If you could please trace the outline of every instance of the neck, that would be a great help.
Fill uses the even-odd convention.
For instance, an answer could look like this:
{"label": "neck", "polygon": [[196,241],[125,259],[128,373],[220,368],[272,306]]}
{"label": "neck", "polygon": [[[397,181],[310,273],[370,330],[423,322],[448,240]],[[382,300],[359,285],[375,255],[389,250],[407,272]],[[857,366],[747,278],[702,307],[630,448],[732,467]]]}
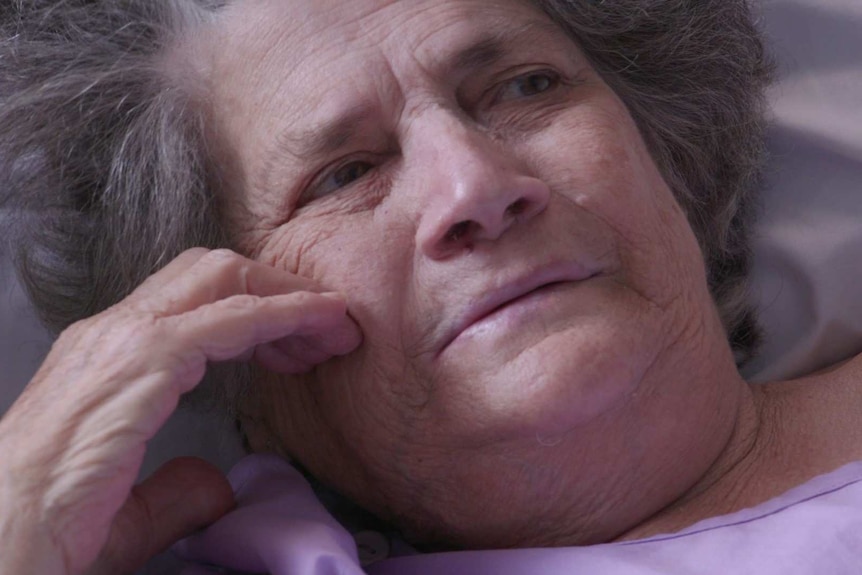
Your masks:
{"label": "neck", "polygon": [[648,519],[619,537],[617,541],[640,539],[659,534],[676,532],[703,519],[733,512],[758,503],[768,489],[768,463],[777,441],[777,411],[767,395],[760,388],[744,385],[742,389],[734,427],[725,446],[700,479],[672,503]]}
{"label": "neck", "polygon": [[858,407],[862,402],[862,354],[845,363],[798,380],[745,386],[733,432],[724,449],[698,481],[673,503],[616,540],[640,539],[663,533],[673,533],[704,519],[727,514],[765,502],[821,474],[862,458],[862,431],[858,423]]}

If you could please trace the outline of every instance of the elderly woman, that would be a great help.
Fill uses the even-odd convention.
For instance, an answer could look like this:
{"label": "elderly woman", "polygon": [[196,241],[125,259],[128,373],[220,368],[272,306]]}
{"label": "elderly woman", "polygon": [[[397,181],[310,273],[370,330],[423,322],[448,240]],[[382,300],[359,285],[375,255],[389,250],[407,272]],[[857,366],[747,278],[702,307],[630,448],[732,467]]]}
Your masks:
{"label": "elderly woman", "polygon": [[[0,573],[120,573],[228,512],[235,502],[225,478],[202,462],[179,459],[133,488],[146,443],[212,364],[237,359],[242,367],[217,365],[208,388],[221,390],[252,448],[291,458],[321,482],[387,522],[421,550],[572,547],[617,541],[649,541],[740,510],[809,505],[823,494],[842,490],[856,506],[818,526],[821,547],[836,557],[859,546],[860,487],[862,448],[862,364],[858,359],[806,381],[751,387],[736,370],[756,345],[757,327],[744,302],[748,228],[761,148],[762,89],[770,71],[745,1],[377,0],[146,1],[18,0],[3,13],[0,156],[9,182],[6,201],[19,215],[20,268],[47,323],[63,332],[27,390],[0,423]],[[236,547],[288,545],[289,529],[275,538],[234,529]],[[217,563],[221,552],[190,541],[185,552]],[[242,481],[281,472],[270,459]],[[232,568],[278,570],[255,561],[225,560]],[[228,529],[242,506],[209,530]]]}

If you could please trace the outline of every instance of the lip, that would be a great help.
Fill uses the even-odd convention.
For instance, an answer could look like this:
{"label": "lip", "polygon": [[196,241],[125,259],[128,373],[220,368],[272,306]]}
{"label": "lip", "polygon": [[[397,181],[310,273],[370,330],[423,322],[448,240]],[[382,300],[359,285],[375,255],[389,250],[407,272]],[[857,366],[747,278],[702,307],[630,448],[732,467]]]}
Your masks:
{"label": "lip", "polygon": [[583,265],[573,262],[562,262],[541,267],[517,276],[512,280],[500,282],[477,291],[482,295],[475,301],[471,303],[458,315],[446,333],[438,355],[442,354],[458,337],[472,326],[534,292],[555,284],[572,283],[584,281],[598,274],[587,269]]}

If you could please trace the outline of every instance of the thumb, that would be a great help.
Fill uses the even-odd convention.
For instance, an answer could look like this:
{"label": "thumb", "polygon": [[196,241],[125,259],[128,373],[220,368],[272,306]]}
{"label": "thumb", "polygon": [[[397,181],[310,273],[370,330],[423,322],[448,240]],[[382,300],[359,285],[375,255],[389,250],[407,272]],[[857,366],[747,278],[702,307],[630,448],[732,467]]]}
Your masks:
{"label": "thumb", "polygon": [[132,489],[129,497],[114,519],[107,542],[94,565],[87,571],[87,575],[109,575],[130,574],[143,567],[150,558],[165,550],[177,541],[214,522],[234,506],[233,491],[223,474],[213,465],[196,458],[177,458],[166,463],[147,479]]}

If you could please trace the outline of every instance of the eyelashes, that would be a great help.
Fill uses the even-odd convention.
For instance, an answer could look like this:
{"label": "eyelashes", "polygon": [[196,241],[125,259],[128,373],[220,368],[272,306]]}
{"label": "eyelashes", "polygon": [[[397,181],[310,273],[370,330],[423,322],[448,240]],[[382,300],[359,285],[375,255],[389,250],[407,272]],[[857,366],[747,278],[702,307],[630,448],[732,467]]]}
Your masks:
{"label": "eyelashes", "polygon": [[491,106],[524,99],[530,99],[544,94],[560,86],[561,82],[560,74],[551,70],[538,70],[519,75],[503,82],[492,90]]}
{"label": "eyelashes", "polygon": [[372,154],[366,153],[353,154],[337,161],[324,168],[313,178],[308,186],[302,191],[298,203],[298,208],[315,201],[332,195],[370,177],[379,166],[386,161],[386,157],[392,154]]}
{"label": "eyelashes", "polygon": [[317,193],[320,195],[326,195],[345,187],[360,179],[368,173],[374,168],[373,164],[367,161],[359,160],[353,160],[341,165],[326,173],[323,179],[317,186]]}

